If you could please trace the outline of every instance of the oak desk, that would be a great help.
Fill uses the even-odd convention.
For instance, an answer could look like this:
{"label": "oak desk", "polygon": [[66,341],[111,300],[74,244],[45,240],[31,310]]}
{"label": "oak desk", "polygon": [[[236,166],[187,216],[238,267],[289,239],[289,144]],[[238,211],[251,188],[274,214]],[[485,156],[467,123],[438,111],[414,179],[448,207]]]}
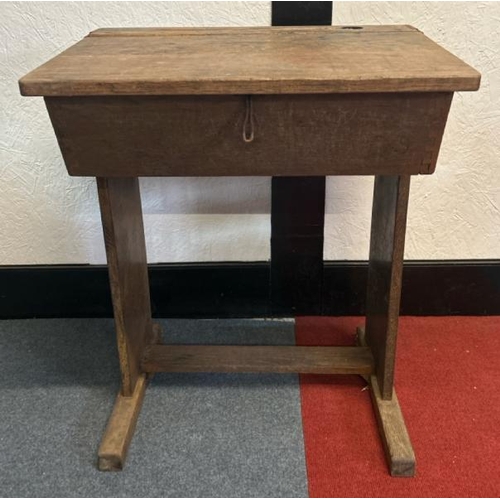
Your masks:
{"label": "oak desk", "polygon": [[[407,206],[411,175],[430,174],[434,171],[453,92],[478,90],[480,74],[410,26],[189,29],[99,29],[20,80],[22,95],[43,96],[70,176],[96,176],[105,238],[121,370],[122,386],[98,453],[100,470],[122,469],[146,388],[148,374],[159,372],[295,372],[363,375],[369,381],[375,410],[392,475],[411,476],[415,470],[415,458],[393,387],[395,355]],[[138,180],[139,176],[288,176],[375,175],[367,301],[366,328],[358,330],[358,347],[238,346],[194,346],[162,345],[158,328],[152,321],[142,214]]]}

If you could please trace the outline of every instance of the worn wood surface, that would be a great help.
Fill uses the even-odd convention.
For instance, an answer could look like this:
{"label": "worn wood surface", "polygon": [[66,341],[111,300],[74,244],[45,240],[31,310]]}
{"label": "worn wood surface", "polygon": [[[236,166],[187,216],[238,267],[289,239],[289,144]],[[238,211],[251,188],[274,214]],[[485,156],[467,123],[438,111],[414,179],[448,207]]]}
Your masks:
{"label": "worn wood surface", "polygon": [[146,375],[142,374],[138,379],[132,395],[128,397],[126,397],[119,393],[102,439],[98,452],[98,468],[102,471],[118,471],[123,468],[130,443],[132,439],[143,400],[147,383]]}
{"label": "worn wood surface", "polygon": [[[382,399],[376,375],[368,375],[364,377],[370,387],[370,392],[379,430],[383,443],[387,462],[392,476],[401,477],[413,477],[416,472],[416,461],[412,445],[410,439],[395,391],[394,390],[391,400]],[[357,336],[357,345],[367,347],[365,327],[358,327],[356,332]]]}
{"label": "worn wood surface", "polygon": [[161,344],[162,342],[162,328],[160,324],[156,322],[152,322],[152,328],[151,343],[154,344]]}
{"label": "worn wood surface", "polygon": [[[298,23],[289,26],[284,30],[284,25],[275,24],[273,18],[273,27],[232,27],[210,28],[188,27],[177,27],[172,28],[168,27],[136,28],[100,28],[89,33],[89,36],[130,36],[137,37],[160,36],[169,36],[173,34],[180,36],[213,36],[215,31],[221,35],[231,35],[236,36],[241,34],[243,28],[249,35],[256,36],[261,36],[271,29],[274,32],[285,31],[290,34],[295,32],[302,33],[317,33],[318,35],[335,31],[340,32],[359,31],[359,26],[348,25],[344,26],[339,25],[335,26],[319,27],[317,24],[308,26],[303,26]],[[363,32],[378,33],[406,32],[411,31],[418,31],[418,29],[409,25],[362,25]]]}
{"label": "worn wood surface", "polygon": [[382,439],[390,472],[392,476],[399,477],[411,477],[415,476],[416,470],[416,462],[413,449],[395,391],[394,390],[391,400],[382,399],[376,376],[371,375],[370,378],[370,391],[379,429]]}
{"label": "worn wood surface", "polygon": [[110,283],[113,302],[114,315],[122,380],[122,390],[124,397],[134,394],[134,388],[141,374],[140,359],[145,346],[153,341],[156,335],[152,324],[147,262],[138,178],[118,178],[114,179],[98,178],[97,183],[106,250]]}
{"label": "worn wood surface", "polygon": [[64,96],[89,95],[110,95],[263,94],[298,93],[444,91],[477,90],[480,80],[479,73],[412,27],[322,27],[211,28],[132,30],[102,30],[95,32],[21,79],[20,86],[22,95]]}
{"label": "worn wood surface", "polygon": [[146,348],[142,362],[142,369],[147,372],[257,372],[347,374],[373,374],[373,360],[369,348],[355,347],[252,346],[189,345],[154,345]]}
{"label": "worn wood surface", "polygon": [[401,289],[407,211],[410,183],[410,176],[377,176],[375,179],[369,259],[366,314],[366,340],[373,352],[380,391],[383,399],[391,399],[393,390],[397,335]]}
{"label": "worn wood surface", "polygon": [[243,140],[242,134],[247,102],[242,96],[203,96],[46,98],[47,107],[70,175],[115,177],[140,176],[296,176],[405,174],[432,173],[435,167],[438,151],[452,97],[451,93],[420,93],[416,94],[368,94],[289,96],[253,96],[254,140],[248,143]]}

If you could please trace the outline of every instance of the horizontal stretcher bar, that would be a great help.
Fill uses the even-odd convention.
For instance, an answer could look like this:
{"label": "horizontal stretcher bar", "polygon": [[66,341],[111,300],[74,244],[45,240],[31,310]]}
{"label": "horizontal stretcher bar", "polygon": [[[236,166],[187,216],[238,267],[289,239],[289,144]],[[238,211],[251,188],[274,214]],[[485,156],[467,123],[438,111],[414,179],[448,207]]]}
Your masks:
{"label": "horizontal stretcher bar", "polygon": [[147,373],[158,372],[268,372],[330,374],[353,374],[368,375],[374,373],[374,364],[372,354],[368,347],[353,347],[268,346],[193,345],[151,345],[146,348],[142,361],[142,369]]}

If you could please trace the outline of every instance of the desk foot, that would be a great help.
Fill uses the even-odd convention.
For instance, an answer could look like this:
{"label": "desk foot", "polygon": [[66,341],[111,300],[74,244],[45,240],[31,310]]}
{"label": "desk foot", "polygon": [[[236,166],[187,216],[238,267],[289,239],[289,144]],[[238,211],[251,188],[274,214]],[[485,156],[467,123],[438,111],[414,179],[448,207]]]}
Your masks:
{"label": "desk foot", "polygon": [[[414,477],[416,472],[416,463],[413,449],[395,391],[391,399],[383,399],[379,387],[376,375],[371,375],[363,378],[369,383],[371,397],[380,434],[384,445],[385,453],[391,476],[398,477]],[[360,327],[357,330],[357,343],[361,346],[366,346],[364,332],[364,328]]]}
{"label": "desk foot", "polygon": [[372,375],[370,378],[370,391],[379,429],[384,446],[386,457],[391,475],[397,477],[411,477],[415,476],[415,456],[395,391],[391,400],[386,400],[382,399],[378,384],[376,377]]}
{"label": "desk foot", "polygon": [[123,469],[128,449],[132,439],[140,410],[141,409],[147,383],[146,374],[141,374],[138,379],[133,394],[129,397],[124,397],[120,392],[118,395],[99,448],[98,455],[98,468],[102,471],[119,471]]}

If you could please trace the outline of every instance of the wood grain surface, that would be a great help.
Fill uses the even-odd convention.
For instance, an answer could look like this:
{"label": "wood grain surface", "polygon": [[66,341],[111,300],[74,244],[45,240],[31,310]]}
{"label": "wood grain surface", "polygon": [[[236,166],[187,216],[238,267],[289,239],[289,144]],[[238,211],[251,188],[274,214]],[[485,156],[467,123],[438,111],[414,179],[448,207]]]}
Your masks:
{"label": "wood grain surface", "polygon": [[137,178],[116,179],[98,178],[97,183],[106,250],[111,291],[113,302],[114,316],[122,380],[122,392],[124,396],[131,396],[138,380],[141,375],[140,360],[144,347],[157,339],[157,329],[153,329],[146,252],[139,185]]}
{"label": "wood grain surface", "polygon": [[344,347],[262,346],[225,346],[203,345],[153,345],[146,348],[142,362],[142,369],[147,372],[261,372],[339,374],[373,374],[373,360],[370,349],[366,347]]}
{"label": "wood grain surface", "polygon": [[387,461],[391,475],[395,477],[413,477],[416,473],[416,461],[414,452],[401,410],[397,396],[394,390],[391,400],[387,400],[382,397],[378,384],[376,375],[369,376],[371,389],[370,391],[377,422],[384,447]]}
{"label": "wood grain surface", "polygon": [[60,96],[93,95],[280,94],[317,93],[457,91],[477,90],[481,79],[478,72],[415,29],[407,26],[349,27],[304,27],[137,29],[98,30],[19,80],[21,93],[25,95]]}
{"label": "wood grain surface", "polygon": [[368,274],[366,316],[366,342],[371,347],[375,362],[378,383],[382,399],[391,400],[393,392],[395,361],[401,290],[407,212],[410,184],[410,176],[379,176],[375,177]]}
{"label": "wood grain surface", "polygon": [[[382,440],[387,461],[391,475],[397,477],[413,477],[416,473],[416,458],[401,410],[397,396],[394,390],[391,399],[385,399],[382,397],[376,375],[363,376],[370,387],[370,392],[379,431]],[[365,327],[358,327],[356,332],[357,346],[367,347]]]}
{"label": "wood grain surface", "polygon": [[247,100],[242,96],[230,96],[54,97],[45,99],[66,165],[71,175],[116,177],[141,176],[322,176],[329,175],[426,174],[433,173],[452,97],[451,93],[349,94],[277,96],[252,96],[254,141],[244,142],[242,135],[247,109]]}
{"label": "wood grain surface", "polygon": [[143,373],[138,379],[133,392],[130,397],[126,397],[119,393],[102,439],[98,452],[98,468],[102,471],[119,471],[123,468],[142,405],[147,385],[147,377]]}

